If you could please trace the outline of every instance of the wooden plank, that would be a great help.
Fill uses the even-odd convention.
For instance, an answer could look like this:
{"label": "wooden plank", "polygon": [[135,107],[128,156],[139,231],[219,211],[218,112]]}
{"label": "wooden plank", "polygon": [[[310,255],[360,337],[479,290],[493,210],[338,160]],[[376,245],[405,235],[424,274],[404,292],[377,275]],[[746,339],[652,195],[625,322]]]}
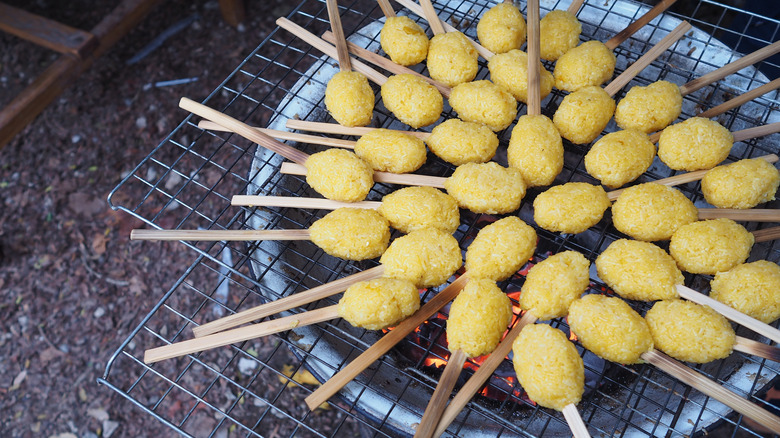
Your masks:
{"label": "wooden plank", "polygon": [[98,44],[96,37],[90,33],[26,11],[0,2],[0,30],[14,35],[18,37],[63,54],[71,54],[82,58],[88,55]]}
{"label": "wooden plank", "polygon": [[30,85],[24,90],[0,112],[0,148],[4,146],[39,114],[86,70],[100,56],[108,50],[122,37],[135,27],[160,0],[124,0],[90,32],[98,39],[98,46],[86,58],[80,59],[66,54],[59,58]]}
{"label": "wooden plank", "polygon": [[244,0],[219,0],[220,9],[224,20],[231,26],[236,27],[245,20],[245,13]]}

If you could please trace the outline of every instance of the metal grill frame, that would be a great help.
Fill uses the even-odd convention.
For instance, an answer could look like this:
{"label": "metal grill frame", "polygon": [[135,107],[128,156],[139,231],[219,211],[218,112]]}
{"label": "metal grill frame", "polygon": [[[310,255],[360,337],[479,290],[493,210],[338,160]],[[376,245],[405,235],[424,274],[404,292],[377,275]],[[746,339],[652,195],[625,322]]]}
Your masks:
{"label": "metal grill frame", "polygon": [[[192,325],[213,320],[215,312],[230,313],[371,267],[375,262],[352,263],[333,259],[306,242],[208,243],[182,242],[193,250],[194,261],[110,358],[101,382],[184,436],[216,436],[226,431],[245,436],[264,436],[270,417],[290,436],[327,436],[318,430],[318,414],[308,412],[301,400],[312,388],[296,388],[277,362],[291,351],[299,358],[295,372],[307,361],[317,360],[288,333],[148,366],[141,361],[145,348],[186,338]],[[188,116],[108,196],[112,208],[129,213],[154,228],[246,229],[260,216],[268,228],[306,228],[325,212],[230,207],[230,196],[246,192],[294,196],[311,196],[303,178],[277,175],[280,158],[257,152],[254,145],[235,135],[201,131]],[[278,120],[296,83],[303,78],[324,84],[327,78],[310,75],[311,67],[322,60],[320,54],[285,32],[277,30],[264,40],[204,102],[254,126],[266,126]],[[662,430],[674,435],[679,415],[688,403],[701,405],[698,421],[718,403],[705,398],[703,403],[692,399],[690,389],[649,366],[612,366],[635,377],[627,388],[633,399],[586,399],[579,406],[586,423],[596,415],[614,415],[613,429],[590,429],[595,434],[623,436],[629,428],[653,435]],[[780,37],[779,21],[713,1],[700,0],[687,16],[666,12],[669,16],[686,19],[709,36],[695,42],[703,44],[726,38],[766,45]],[[547,436],[566,425],[559,414],[533,407],[509,393],[507,401],[497,404],[471,403],[449,430],[458,437],[465,423],[494,424],[501,436]],[[768,81],[754,69],[747,69],[686,97],[681,118],[693,116],[699,108],[710,108],[730,95],[752,89]],[[576,249],[592,260],[617,234],[605,220],[589,232],[587,241],[575,236],[563,236],[537,228],[543,252]],[[369,436],[397,436],[403,434],[386,418],[366,418],[358,402],[334,400],[333,408],[338,419],[330,437],[356,423]],[[672,58],[663,56],[615,96],[618,101],[632,85],[644,85],[661,77],[681,84],[697,76],[694,71],[711,71],[719,66],[692,53],[695,67],[686,72],[675,66]],[[732,130],[763,124],[775,116],[779,96],[774,92],[717,119]],[[323,341],[351,343],[356,355],[376,340],[376,334],[354,330],[340,320],[315,327]],[[342,19],[348,36],[382,17],[374,1],[341,2]],[[317,34],[328,28],[324,2],[305,0],[288,17]],[[436,6],[441,18],[456,23],[473,20],[493,5],[462,0]],[[567,157],[561,179],[595,182],[585,172],[582,164],[585,148],[564,142]],[[670,29],[658,29],[655,19],[644,38],[634,37],[615,50],[618,60],[636,60],[649,46],[649,39]],[[666,387],[669,399],[655,401],[659,410],[672,418],[671,424],[662,424],[659,414],[652,415],[636,408],[646,385]],[[747,141],[730,156],[730,160],[779,152],[770,138]],[[762,404],[757,392],[780,370],[777,364],[735,354],[758,365],[760,378],[750,387],[751,400]],[[433,390],[437,379],[419,371],[419,363],[399,371],[406,380],[400,395],[413,385]],[[463,224],[455,235],[464,249],[476,231],[478,215],[462,212]],[[365,389],[382,376],[382,369],[397,362],[386,356],[357,380]],[[638,17],[622,15],[613,10],[615,2],[590,1],[584,5],[613,19],[633,20]],[[755,246],[751,259],[780,260],[780,249],[773,242]],[[730,415],[720,421],[733,434],[758,435],[745,426],[741,415]],[[747,35],[747,26],[760,19],[775,29],[769,41]],[[602,22],[583,22],[583,40],[609,38]],[[220,417],[212,429],[192,432],[192,425],[202,413]],[[315,120],[323,116],[323,96],[294,96],[309,100],[315,111],[300,118]],[[564,94],[557,89],[543,103],[543,113],[551,117]],[[453,168],[436,160],[424,168],[427,174],[447,176]],[[532,200],[541,190],[530,189],[518,214],[529,222]],[[722,377],[728,367],[721,362],[696,368],[713,377]],[[374,122],[381,127],[393,125],[392,117],[378,104]],[[703,201],[698,183],[680,187],[697,205]],[[669,177],[668,169],[654,166],[640,181]],[[707,290],[706,277],[688,277],[686,283],[699,290]],[[140,185],[146,196],[133,200],[123,193]],[[300,400],[300,411],[281,406],[281,398]],[[369,196],[376,200],[392,188],[378,184]],[[568,2],[542,2],[543,9],[565,8]],[[746,28],[731,30],[728,22],[745,18]],[[392,401],[401,409],[412,409],[402,396]],[[182,415],[168,405],[189,401]],[[276,279],[288,285],[283,291],[268,286]],[[242,372],[238,362],[255,364],[248,373]],[[498,135],[505,146],[512,126]],[[519,420],[520,416],[543,419],[540,424]],[[300,148],[309,153],[320,149],[301,144]],[[518,283],[510,281],[501,286],[518,289]],[[601,405],[622,406],[612,413]],[[227,286],[231,297],[225,301],[221,295]],[[487,76],[483,60],[479,79]],[[759,67],[779,67],[765,60]],[[440,327],[430,335],[434,340],[444,327]],[[465,32],[475,38],[473,26]],[[552,323],[566,329],[562,320]],[[611,384],[625,386],[621,381],[611,380]]]}

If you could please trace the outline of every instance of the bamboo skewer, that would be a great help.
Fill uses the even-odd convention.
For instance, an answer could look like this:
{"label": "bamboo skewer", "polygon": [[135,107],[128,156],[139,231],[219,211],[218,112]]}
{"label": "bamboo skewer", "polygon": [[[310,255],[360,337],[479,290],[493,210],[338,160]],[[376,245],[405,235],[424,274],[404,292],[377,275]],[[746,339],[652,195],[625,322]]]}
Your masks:
{"label": "bamboo skewer", "polygon": [[[398,3],[419,17],[425,18],[427,19],[422,7],[411,0],[394,0]],[[486,60],[490,60],[494,54],[494,53],[470,38],[467,37],[479,54]],[[459,31],[453,26],[448,23],[439,20],[446,32],[452,32]]]}
{"label": "bamboo skewer", "polygon": [[184,109],[204,118],[208,119],[234,132],[249,140],[254,142],[296,163],[303,164],[308,159],[309,155],[277,140],[261,132],[256,130],[244,123],[211,108],[185,97],[180,100],[179,106]]}
{"label": "bamboo skewer", "polygon": [[473,397],[485,384],[493,373],[504,360],[512,349],[512,345],[514,341],[525,326],[536,322],[537,318],[529,312],[525,312],[522,318],[516,322],[515,326],[510,330],[496,348],[480,366],[479,368],[465,384],[450,402],[442,414],[434,435],[439,436],[443,434],[447,428]]}
{"label": "bamboo skewer", "polygon": [[430,0],[420,0],[420,2],[425,19],[427,20],[435,36],[446,32],[443,25],[441,20],[440,20],[434,7]]}
{"label": "bamboo skewer", "polygon": [[310,235],[309,230],[159,230],[135,229],[131,231],[130,240],[139,240],[172,241],[182,240],[185,241],[220,241],[224,240],[233,241],[280,240],[310,240]]}
{"label": "bamboo skewer", "polygon": [[465,273],[451,284],[440,292],[424,305],[413,315],[402,322],[359,356],[333,376],[305,399],[307,405],[312,411],[326,401],[360,373],[383,355],[432,315],[457,296],[466,284],[468,280],[468,273]]}
{"label": "bamboo skewer", "polygon": [[612,97],[629,82],[634,77],[642,70],[649,65],[664,52],[668,49],[691,29],[691,25],[687,21],[683,21],[673,30],[642,56],[609,84],[603,88]]}
{"label": "bamboo skewer", "polygon": [[462,370],[464,364],[467,358],[467,354],[459,349],[452,352],[431,398],[425,410],[414,436],[416,438],[431,438],[434,434],[435,429],[440,417],[446,406],[448,398],[454,387]]}
{"label": "bamboo skewer", "polygon": [[[375,172],[373,174],[375,182],[391,184],[395,184],[413,186],[428,186],[443,189],[446,178],[432,176],[412,174],[397,174],[385,172]],[[307,173],[305,166],[294,163],[284,162],[281,167],[280,173],[303,176]]]}
{"label": "bamboo skewer", "polygon": [[239,195],[234,195],[231,201],[231,205],[237,206],[260,207],[285,207],[307,209],[316,209],[333,210],[344,207],[374,209],[378,209],[381,204],[379,201],[363,201],[351,203],[337,201],[321,198],[288,197],[278,196]]}
{"label": "bamboo skewer", "polygon": [[654,349],[641,355],[642,359],[655,366],[684,383],[696,389],[704,394],[722,402],[736,411],[774,431],[780,430],[780,420],[777,416],[741,397],[714,381],[658,351]]}
{"label": "bamboo skewer", "polygon": [[[701,180],[708,171],[709,170],[699,170],[697,171],[687,172],[654,181],[656,183],[665,185],[671,187],[695,181]],[[616,200],[618,197],[625,189],[618,189],[607,192],[608,198],[612,201]],[[771,154],[765,156],[757,157],[765,160],[770,163],[776,163],[780,158],[775,154]]]}
{"label": "bamboo skewer", "polygon": [[381,265],[322,285],[317,287],[281,298],[205,324],[193,328],[193,335],[197,338],[212,334],[236,327],[255,320],[326,298],[344,291],[351,285],[361,281],[366,281],[381,277],[385,269]]}
{"label": "bamboo skewer", "polygon": [[[331,58],[338,59],[338,54],[336,48],[298,25],[283,17],[276,20],[277,25],[291,33]],[[383,75],[366,64],[358,60],[352,60],[351,65],[352,69],[363,74],[371,81],[381,86],[387,81],[387,77]]]}
{"label": "bamboo skewer", "polygon": [[728,319],[776,342],[780,344],[780,330],[736,310],[708,296],[682,285],[676,285],[676,290],[681,297],[698,304],[708,306]]}
{"label": "bamboo skewer", "polygon": [[164,360],[236,343],[295,328],[301,326],[314,324],[338,318],[337,305],[331,306],[276,319],[262,323],[239,328],[163,346],[146,350],[144,357],[144,363],[149,364]]}
{"label": "bamboo skewer", "polygon": [[[396,63],[378,54],[347,41],[347,47],[350,52],[362,59],[388,71],[394,74],[410,74],[419,77],[437,88],[444,97],[449,98],[451,92],[451,88],[431,78],[409,68]],[[326,31],[322,36],[323,40],[332,43],[336,40],[332,32]]]}
{"label": "bamboo skewer", "polygon": [[527,68],[528,80],[527,91],[528,95],[527,110],[527,115],[532,116],[536,116],[541,114],[540,66],[540,16],[538,0],[529,0],[527,7]]}
{"label": "bamboo skewer", "polygon": [[337,0],[326,0],[326,5],[333,34],[335,35],[335,44],[337,52],[337,57],[340,69],[343,72],[352,70],[349,53],[346,43],[346,39],[344,33],[339,14]]}
{"label": "bamboo skewer", "polygon": [[743,337],[737,336],[736,341],[733,347],[734,350],[753,355],[780,363],[780,348]]}
{"label": "bamboo skewer", "polygon": [[780,209],[748,209],[744,210],[736,209],[706,208],[698,208],[698,216],[699,220],[726,218],[736,221],[754,222],[780,222]]}
{"label": "bamboo skewer", "polygon": [[[355,141],[346,140],[320,136],[311,135],[254,127],[254,129],[267,135],[274,138],[305,143],[310,144],[314,144],[352,149],[355,147]],[[199,128],[215,131],[228,132],[232,131],[208,120],[203,120],[198,123]]]}
{"label": "bamboo skewer", "polygon": [[699,114],[698,117],[711,118],[726,112],[727,111],[766,94],[780,87],[780,77],[770,82],[747,92],[742,94],[723,103]]}
{"label": "bamboo skewer", "polygon": [[620,32],[603,44],[611,50],[615,49],[632,35],[647,24],[653,19],[659,15],[678,0],[662,0],[647,12]]}
{"label": "bamboo skewer", "polygon": [[573,0],[572,2],[567,9],[567,13],[568,12],[573,15],[577,15],[578,12],[584,3],[585,0]]}
{"label": "bamboo skewer", "polygon": [[701,76],[691,81],[680,87],[680,93],[684,96],[740,70],[756,63],[779,52],[780,52],[780,40],[776,42],[756,51],[711,72]]}
{"label": "bamboo skewer", "polygon": [[765,242],[780,239],[780,227],[773,227],[760,230],[756,230],[751,233],[754,234],[755,242]]}
{"label": "bamboo skewer", "polygon": [[397,16],[396,15],[396,14],[393,7],[392,6],[389,2],[389,0],[377,0],[378,4],[384,15],[384,16],[388,18]]}
{"label": "bamboo skewer", "polygon": [[[365,127],[345,127],[334,123],[316,122],[293,119],[288,119],[285,126],[290,129],[330,134],[360,136],[367,134],[379,128]],[[430,132],[418,131],[412,131],[398,130],[398,132],[402,132],[419,138],[425,140],[430,136]]]}

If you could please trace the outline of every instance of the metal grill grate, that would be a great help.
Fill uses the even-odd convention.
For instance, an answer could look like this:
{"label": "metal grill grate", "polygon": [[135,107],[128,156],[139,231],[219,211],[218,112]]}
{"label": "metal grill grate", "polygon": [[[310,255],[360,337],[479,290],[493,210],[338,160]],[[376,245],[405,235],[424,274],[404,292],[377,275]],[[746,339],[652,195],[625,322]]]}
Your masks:
{"label": "metal grill grate", "polygon": [[[306,367],[321,377],[331,374],[376,341],[378,334],[354,329],[342,321],[322,324],[305,331],[264,338],[148,366],[141,361],[145,348],[189,338],[191,326],[375,266],[376,262],[345,262],[326,255],[309,242],[183,243],[193,249],[194,262],[111,357],[101,382],[184,435],[209,436],[401,436],[409,432],[396,418],[420,415],[437,379],[421,366],[422,359],[408,360],[392,352],[360,376],[343,399],[334,400],[328,413],[309,412],[302,401],[312,387],[297,387],[288,375]],[[188,117],[127,176],[108,198],[113,208],[128,212],[153,227],[191,229],[304,228],[323,215],[322,211],[230,207],[231,195],[246,193],[304,197],[313,194],[302,178],[278,174],[279,159],[235,135],[202,131]],[[659,371],[647,366],[604,365],[585,351],[587,372],[601,380],[598,389],[590,390],[578,407],[592,434],[612,436],[690,435],[692,431],[730,436],[757,436],[740,417]],[[327,120],[321,94],[335,64],[287,33],[277,29],[204,102],[254,126],[282,126],[286,118],[296,116],[308,120]],[[741,56],[730,48],[712,52],[723,40],[744,54],[779,39],[780,22],[746,10],[707,0],[679,1],[675,7],[616,49],[619,73],[684,18],[698,28],[656,61],[628,85],[645,85],[661,78],[682,84]],[[487,436],[557,436],[568,432],[562,416],[518,398],[519,391],[498,388],[502,401],[479,398],[471,403],[449,430],[456,436],[475,436],[475,426]],[[777,364],[734,353],[733,358],[696,368],[761,404],[761,392],[780,372]],[[766,61],[685,97],[682,119],[688,117],[778,76],[778,61]],[[583,40],[606,40],[649,8],[633,1],[588,1],[578,15],[583,23]],[[575,236],[555,234],[539,229],[538,257],[568,249],[578,250],[591,260],[619,236],[606,219],[592,229]],[[345,33],[366,47],[377,48],[380,11],[373,0],[340,1]],[[733,131],[777,120],[778,95],[774,92],[716,118]],[[492,4],[463,0],[436,5],[441,17],[475,38],[474,23]],[[309,0],[299,5],[288,18],[319,35],[329,27],[324,2]],[[566,162],[556,184],[568,181],[593,181],[581,164],[586,148],[565,142]],[[778,152],[778,141],[773,137],[750,140],[734,148],[731,160]],[[464,250],[486,218],[463,211],[462,224],[455,235]],[[755,245],[751,258],[780,261],[780,248],[772,242]],[[433,326],[422,346],[405,341],[405,347],[426,356],[444,327]],[[376,126],[401,127],[379,103],[373,120]],[[447,176],[453,167],[431,159],[421,173]],[[564,95],[556,89],[543,103],[543,113],[551,117]],[[531,203],[540,190],[530,189],[518,214],[532,224]],[[657,163],[639,181],[649,181],[668,176],[673,172]],[[679,187],[699,206],[703,201],[698,183]],[[709,278],[689,275],[686,283],[697,290],[706,290]],[[322,346],[345,352],[337,362],[318,355]],[[542,1],[543,12],[566,7],[569,2]],[[393,188],[377,184],[368,198],[379,199]],[[520,290],[522,276],[502,284],[507,291]],[[507,144],[512,127],[498,134],[503,145]],[[369,403],[390,406],[379,413]],[[299,143],[301,149],[309,153],[318,150]],[[483,62],[478,79],[488,76]],[[604,285],[594,282],[591,287],[597,291]],[[552,323],[566,329],[562,320]]]}

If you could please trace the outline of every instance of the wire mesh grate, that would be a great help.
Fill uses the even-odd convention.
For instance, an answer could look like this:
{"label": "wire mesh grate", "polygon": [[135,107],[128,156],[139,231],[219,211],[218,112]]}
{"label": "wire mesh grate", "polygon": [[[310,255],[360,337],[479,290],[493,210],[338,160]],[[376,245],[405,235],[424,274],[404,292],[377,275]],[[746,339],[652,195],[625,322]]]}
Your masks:
{"label": "wire mesh grate", "polygon": [[[339,319],[308,329],[250,341],[148,366],[141,361],[146,348],[189,338],[192,326],[370,268],[377,262],[348,262],[332,258],[307,241],[242,243],[224,242],[182,242],[193,250],[193,262],[112,356],[101,382],[185,436],[405,436],[411,431],[396,419],[418,416],[437,382],[437,371],[423,365],[424,357],[441,357],[443,323],[433,324],[418,343],[407,340],[359,376],[344,397],[331,399],[330,411],[309,411],[302,400],[314,386],[297,384],[296,372],[309,370],[319,377],[333,374],[376,341],[378,334],[355,329]],[[229,201],[234,194],[313,195],[302,177],[278,174],[281,160],[236,135],[202,130],[189,116],[159,144],[108,197],[112,207],[137,217],[151,227],[171,229],[275,229],[306,228],[326,212],[313,210],[232,207]],[[606,364],[584,351],[587,374],[599,382],[578,407],[593,436],[651,436],[719,433],[723,436],[761,436],[741,416],[728,413],[722,406],[652,367]],[[254,50],[204,102],[208,105],[255,126],[282,124],[287,117],[332,121],[324,110],[322,90],[335,63],[284,31],[276,30]],[[618,74],[684,18],[697,28],[635,78],[615,99],[621,98],[629,87],[666,79],[680,85],[777,39],[780,21],[742,8],[708,0],[682,1],[616,49]],[[557,436],[568,427],[561,415],[531,404],[514,381],[498,375],[493,398],[478,396],[447,431],[454,436],[475,436],[474,424],[487,436]],[[732,359],[696,367],[700,371],[762,405],[762,392],[779,373],[778,364],[735,353]],[[769,59],[685,97],[681,118],[687,118],[777,77],[778,60]],[[631,0],[586,2],[579,14],[583,27],[582,39],[606,40],[649,8]],[[562,235],[537,228],[539,244],[535,261],[567,249],[579,251],[591,260],[620,236],[606,220],[581,235]],[[345,33],[371,49],[378,47],[377,21],[383,16],[373,1],[357,0],[340,4]],[[779,96],[773,92],[716,118],[732,131],[776,121]],[[455,0],[436,4],[440,17],[475,39],[474,23],[493,3]],[[318,35],[329,28],[324,1],[306,0],[296,7],[288,18]],[[587,148],[564,142],[566,161],[556,183],[571,181],[594,182],[581,164]],[[748,140],[733,149],[730,160],[779,152],[776,139],[770,138]],[[491,218],[462,211],[462,225],[455,234],[464,251],[475,234]],[[772,242],[755,245],[751,259],[780,260],[780,250]],[[373,125],[400,128],[378,98]],[[453,166],[431,159],[422,171],[429,175],[449,176]],[[540,190],[530,188],[517,215],[533,224],[531,203]],[[555,89],[543,102],[543,113],[551,117],[565,94]],[[650,181],[674,174],[667,168],[655,164],[639,181]],[[691,183],[679,188],[699,206],[703,200],[699,183]],[[699,291],[709,288],[706,276],[688,276],[685,283]],[[316,354],[323,345],[344,352],[337,360]],[[394,188],[377,183],[368,198],[377,200]],[[542,12],[565,8],[569,2],[542,1]],[[519,291],[522,275],[501,284],[507,292]],[[727,43],[719,57],[705,56],[705,49]],[[748,364],[751,378],[734,379],[742,364]],[[502,144],[507,145],[511,127],[498,134]],[[306,144],[295,145],[309,154],[320,149]],[[337,302],[330,298],[295,312]],[[489,76],[483,60],[478,79]],[[591,291],[601,291],[604,285],[594,280]],[[379,414],[369,403],[387,406]],[[565,320],[551,322],[566,331]],[[455,117],[448,108],[444,118]],[[411,15],[426,29],[426,22]]]}

